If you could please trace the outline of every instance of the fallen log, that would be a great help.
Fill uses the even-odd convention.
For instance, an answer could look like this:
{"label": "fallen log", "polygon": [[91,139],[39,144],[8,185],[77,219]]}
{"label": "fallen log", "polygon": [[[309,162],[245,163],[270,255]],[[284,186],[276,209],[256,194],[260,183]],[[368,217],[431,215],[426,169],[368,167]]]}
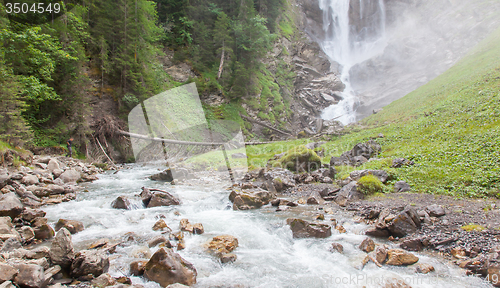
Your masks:
{"label": "fallen log", "polygon": [[[116,133],[134,138],[154,141],[157,142],[161,142],[171,144],[184,145],[207,146],[222,146],[229,143],[225,142],[198,142],[184,141],[176,140],[151,137],[145,135],[127,132],[122,130],[118,130]],[[280,142],[278,141],[272,141],[270,142],[246,142],[243,144],[248,145],[255,145],[270,144],[276,142]]]}
{"label": "fallen log", "polygon": [[290,137],[295,137],[289,133],[282,131],[266,124],[259,121],[255,120],[252,118],[240,114],[240,115],[242,118],[254,123],[262,126],[274,131]]}

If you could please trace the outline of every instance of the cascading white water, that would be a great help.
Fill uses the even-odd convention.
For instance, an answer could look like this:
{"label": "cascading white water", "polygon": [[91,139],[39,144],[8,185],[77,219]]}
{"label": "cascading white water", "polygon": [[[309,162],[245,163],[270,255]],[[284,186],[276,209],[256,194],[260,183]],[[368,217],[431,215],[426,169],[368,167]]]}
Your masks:
{"label": "cascading white water", "polygon": [[[341,66],[341,80],[346,85],[345,89],[342,93],[343,99],[337,104],[327,107],[322,114],[322,118],[326,120],[335,118],[344,124],[350,123],[356,121],[355,108],[357,100],[356,94],[350,83],[349,76],[349,71],[355,64],[360,63],[373,57],[381,53],[386,46],[385,29],[386,18],[385,11],[385,6],[383,0],[379,0],[373,5],[375,1],[369,0],[319,0],[319,4],[320,8],[323,12],[323,28],[325,32],[325,39],[319,43],[323,50],[333,61],[338,62]],[[351,1],[359,1],[358,11],[353,14]],[[357,15],[358,19],[352,19],[351,15]],[[356,27],[351,21],[356,21]]]}
{"label": "cascading white water", "polygon": [[[185,235],[186,249],[177,252],[196,267],[198,274],[196,287],[355,287],[381,287],[380,282],[396,277],[405,281],[413,287],[492,287],[484,280],[471,276],[465,276],[464,272],[452,264],[418,253],[419,262],[432,264],[436,268],[436,272],[424,275],[416,274],[411,267],[395,267],[386,265],[380,268],[369,262],[362,270],[356,268],[367,254],[357,247],[365,237],[362,232],[366,225],[355,223],[345,212],[339,211],[334,215],[326,214],[325,224],[333,217],[347,229],[347,233],[340,233],[333,228],[332,236],[325,239],[294,239],[285,219],[292,217],[310,220],[318,213],[326,213],[319,209],[320,205],[302,205],[278,212],[269,204],[257,210],[233,211],[228,198],[227,182],[222,183],[215,177],[203,178],[194,185],[172,185],[150,180],[146,177],[157,172],[157,167],[144,167],[137,165],[131,165],[119,172],[100,175],[98,180],[87,185],[88,192],[80,192],[74,201],[44,207],[50,224],[54,225],[60,218],[82,221],[85,227],[83,231],[72,235],[76,250],[85,249],[95,240],[103,238],[122,243],[111,257],[110,275],[115,276],[129,275],[129,263],[140,258],[147,258],[159,248],[148,248],[147,241],[153,237],[161,235],[161,231],[153,231],[152,227],[159,215],[163,215],[165,221],[174,231],[178,230],[180,219],[187,218],[193,223],[203,223],[206,232],[201,235]],[[236,262],[223,265],[203,248],[203,244],[216,235],[230,234],[238,238],[239,246],[234,252],[238,258]],[[142,186],[167,190],[181,199],[181,206],[143,208],[139,198],[134,196],[140,192]],[[111,209],[111,202],[122,194],[136,203],[134,210]],[[161,288],[158,284],[139,277],[131,277],[132,282],[148,288]],[[342,254],[329,252],[332,242],[342,243],[344,250]],[[124,240],[129,232],[135,233],[134,240]]]}

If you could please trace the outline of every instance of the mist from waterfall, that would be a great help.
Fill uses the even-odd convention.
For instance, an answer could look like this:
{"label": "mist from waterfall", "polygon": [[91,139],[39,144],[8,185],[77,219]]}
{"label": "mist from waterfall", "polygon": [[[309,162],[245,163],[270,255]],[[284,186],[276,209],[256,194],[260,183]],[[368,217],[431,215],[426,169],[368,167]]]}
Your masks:
{"label": "mist from waterfall", "polygon": [[[320,8],[323,12],[323,28],[325,32],[325,39],[320,44],[324,52],[334,61],[341,65],[340,71],[341,73],[340,78],[345,85],[345,89],[342,93],[343,100],[336,104],[330,106],[325,109],[322,114],[322,118],[326,120],[335,119],[345,124],[353,122],[356,120],[355,108],[358,101],[354,90],[351,85],[349,78],[349,71],[355,65],[382,53],[387,44],[385,29],[386,21],[385,6],[383,0],[374,1],[366,0],[352,0],[359,1],[359,7],[354,12],[350,0],[319,0],[319,4]],[[359,26],[352,25],[351,21],[353,17],[358,17],[354,20]]]}

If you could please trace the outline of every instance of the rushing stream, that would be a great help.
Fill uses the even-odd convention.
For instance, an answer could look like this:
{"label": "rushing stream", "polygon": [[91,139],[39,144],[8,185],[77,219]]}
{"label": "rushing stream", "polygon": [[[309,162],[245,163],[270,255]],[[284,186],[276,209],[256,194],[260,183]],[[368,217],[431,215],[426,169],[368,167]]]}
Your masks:
{"label": "rushing stream", "polygon": [[[166,223],[174,231],[178,230],[180,219],[187,218],[193,223],[202,222],[206,232],[201,235],[189,235],[185,232],[186,248],[178,253],[196,267],[198,274],[196,287],[378,287],[381,280],[399,277],[414,287],[492,287],[480,278],[464,276],[463,272],[454,265],[421,253],[417,254],[421,263],[431,263],[437,271],[426,275],[415,274],[413,267],[376,267],[374,263],[368,263],[363,270],[355,269],[366,254],[357,247],[365,237],[361,233],[365,225],[356,223],[346,214],[337,211],[334,215],[326,214],[325,221],[330,221],[334,217],[347,229],[347,233],[341,234],[334,229],[331,237],[324,239],[293,239],[291,230],[286,224],[286,218],[293,217],[309,219],[320,212],[318,205],[300,205],[285,211],[275,212],[275,208],[268,205],[258,210],[244,211],[233,211],[229,202],[227,186],[208,177],[196,182],[198,186],[174,185],[151,181],[146,177],[157,172],[157,167],[144,167],[137,165],[130,165],[116,173],[110,172],[99,176],[99,180],[85,186],[88,192],[79,192],[76,200],[44,208],[50,223],[54,224],[59,218],[83,221],[86,230],[73,235],[74,250],[87,249],[89,244],[100,238],[123,241],[125,233],[136,233],[135,241],[123,242],[110,257],[111,265],[109,273],[114,276],[128,275],[130,262],[138,258],[147,258],[156,251],[157,247],[148,249],[146,241],[162,233],[153,231],[152,227],[160,215],[164,215]],[[239,246],[234,252],[238,257],[235,263],[223,264],[205,251],[202,245],[216,235],[229,234],[238,238]],[[143,187],[166,189],[179,197],[182,202],[181,206],[160,207],[144,209],[137,196]],[[124,194],[136,204],[136,210],[114,210],[110,205],[115,198]],[[143,285],[148,288],[159,287],[156,283],[147,281],[140,277],[131,277],[133,283]],[[343,254],[329,252],[332,241],[340,243],[344,246]]]}

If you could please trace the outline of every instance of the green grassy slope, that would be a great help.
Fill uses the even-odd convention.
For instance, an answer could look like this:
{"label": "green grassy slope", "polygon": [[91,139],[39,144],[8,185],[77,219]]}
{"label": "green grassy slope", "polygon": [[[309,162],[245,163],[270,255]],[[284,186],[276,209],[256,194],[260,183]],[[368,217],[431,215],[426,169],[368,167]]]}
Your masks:
{"label": "green grassy slope", "polygon": [[[415,166],[393,170],[388,159],[368,163],[359,168],[385,168],[399,180],[405,180],[412,186],[414,191],[472,197],[500,196],[500,32],[500,28],[483,41],[456,65],[440,76],[406,96],[385,107],[382,112],[364,119],[360,124],[364,129],[354,128],[352,133],[331,141],[325,145],[327,149],[322,162],[328,162],[331,156],[336,156],[349,149],[357,142],[365,141],[382,133],[386,136],[377,140],[382,146],[382,158],[404,157],[415,162]],[[251,147],[247,149],[250,156],[249,163],[255,166],[262,165],[264,156],[282,152],[278,143],[271,146]],[[353,168],[345,167],[340,169],[340,177],[345,177]]]}

